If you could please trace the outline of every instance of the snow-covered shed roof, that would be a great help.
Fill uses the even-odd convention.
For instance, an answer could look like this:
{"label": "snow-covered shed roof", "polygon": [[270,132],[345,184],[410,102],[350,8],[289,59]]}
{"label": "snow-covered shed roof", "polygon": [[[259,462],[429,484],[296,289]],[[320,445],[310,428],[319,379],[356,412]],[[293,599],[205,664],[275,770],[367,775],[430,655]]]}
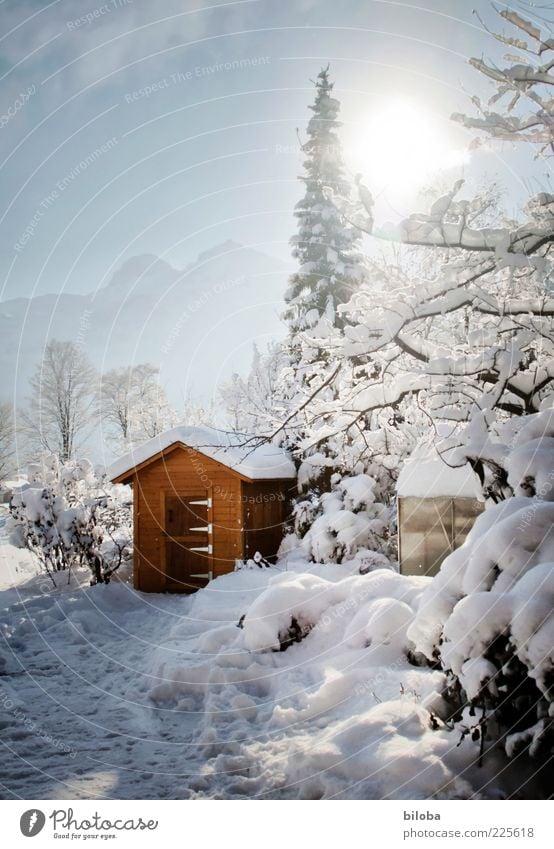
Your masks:
{"label": "snow-covered shed roof", "polygon": [[161,452],[175,445],[192,448],[202,454],[219,462],[239,474],[251,480],[292,479],[296,477],[295,466],[285,450],[270,443],[258,444],[246,435],[227,432],[204,426],[200,427],[179,426],[165,431],[132,450],[111,464],[108,470],[108,477],[113,481],[120,478],[153,458]]}

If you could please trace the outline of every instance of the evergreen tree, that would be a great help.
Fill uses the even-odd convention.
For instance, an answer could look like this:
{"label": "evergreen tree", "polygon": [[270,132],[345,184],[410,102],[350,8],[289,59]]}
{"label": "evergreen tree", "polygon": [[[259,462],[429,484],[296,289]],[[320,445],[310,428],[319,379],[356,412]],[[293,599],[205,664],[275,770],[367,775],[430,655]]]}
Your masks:
{"label": "evergreen tree", "polygon": [[[307,139],[302,149],[306,155],[303,165],[304,173],[300,178],[305,186],[304,195],[294,208],[299,230],[291,240],[293,256],[299,261],[299,270],[291,276],[285,296],[287,307],[284,316],[289,328],[288,340],[283,345],[283,361],[273,405],[285,412],[284,441],[293,450],[299,447],[307,435],[306,423],[311,417],[314,404],[331,403],[340,397],[341,387],[355,363],[344,360],[341,351],[344,339],[344,319],[337,307],[348,302],[364,280],[364,261],[358,250],[361,237],[359,228],[354,228],[337,209],[336,198],[347,200],[352,189],[346,178],[338,130],[341,125],[338,119],[340,104],[334,96],[328,67],[321,70],[315,83],[316,93],[314,103],[309,107],[313,114],[307,125]],[[330,424],[322,414],[317,424],[324,429]],[[333,364],[338,367],[337,373],[329,380],[329,367]],[[300,415],[287,416],[287,410],[301,409]]]}
{"label": "evergreen tree", "polygon": [[300,263],[299,271],[292,275],[285,297],[288,307],[284,317],[289,323],[291,335],[315,324],[324,315],[334,327],[341,328],[344,322],[335,309],[339,304],[347,302],[360,283],[362,272],[361,259],[357,250],[361,233],[345,221],[331,200],[326,199],[326,189],[330,189],[337,197],[348,197],[350,193],[349,183],[345,180],[340,140],[336,132],[341,125],[337,119],[340,107],[339,101],[332,96],[333,84],[329,79],[328,66],[317,77],[315,102],[310,108],[313,113],[307,128],[307,139],[302,149],[307,155],[303,164],[305,174],[300,178],[306,186],[305,194],[295,207],[295,215],[299,222],[298,233],[291,241],[294,256]]}

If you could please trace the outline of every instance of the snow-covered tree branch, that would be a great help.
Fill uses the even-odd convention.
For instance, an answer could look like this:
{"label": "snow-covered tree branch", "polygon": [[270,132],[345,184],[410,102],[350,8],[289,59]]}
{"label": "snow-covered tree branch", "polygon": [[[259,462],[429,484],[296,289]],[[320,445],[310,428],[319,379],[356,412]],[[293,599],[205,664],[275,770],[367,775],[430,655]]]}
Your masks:
{"label": "snow-covered tree branch", "polygon": [[[458,180],[449,192],[436,198],[427,212],[414,213],[396,225],[379,226],[375,219],[374,201],[368,188],[358,178],[352,194],[337,194],[330,185],[324,192],[350,224],[385,242],[404,245],[411,257],[412,269],[403,275],[385,262],[373,271],[372,285],[357,292],[338,309],[345,318],[344,336],[324,340],[335,357],[375,364],[377,379],[369,382],[363,374],[348,387],[343,384],[333,409],[333,398],[312,407],[313,423],[319,422],[322,413],[335,420],[326,431],[309,434],[303,444],[305,448],[360,423],[363,417],[385,408],[397,410],[414,394],[433,417],[446,419],[459,426],[484,410],[494,410],[499,417],[537,412],[551,395],[554,374],[553,319],[554,314],[552,248],[554,240],[554,195],[542,191],[528,198],[521,221],[505,220],[488,190],[471,197],[463,197],[464,181]],[[537,97],[536,88],[550,83],[550,63],[543,60],[553,47],[533,25],[508,12],[502,17],[534,41],[534,51],[542,60],[536,67],[515,62],[508,71],[498,71],[480,61],[471,63],[492,77],[504,92],[508,83],[527,97]],[[541,119],[550,132],[554,122],[554,99],[542,100]],[[505,106],[506,121],[511,121],[516,101]],[[515,131],[511,140],[522,140]]]}
{"label": "snow-covered tree branch", "polygon": [[[480,130],[494,139],[505,141],[525,141],[537,147],[537,155],[552,155],[554,151],[554,126],[552,122],[554,74],[554,39],[541,33],[540,28],[520,15],[515,10],[501,9],[498,14],[511,25],[515,34],[508,36],[488,30],[496,40],[518,51],[517,55],[509,54],[504,58],[510,63],[501,69],[481,58],[473,58],[469,61],[473,67],[493,82],[496,90],[484,106],[478,97],[471,98],[478,112],[478,117],[455,113],[452,118],[467,127]],[[503,112],[492,111],[488,108],[503,101],[505,105]]]}

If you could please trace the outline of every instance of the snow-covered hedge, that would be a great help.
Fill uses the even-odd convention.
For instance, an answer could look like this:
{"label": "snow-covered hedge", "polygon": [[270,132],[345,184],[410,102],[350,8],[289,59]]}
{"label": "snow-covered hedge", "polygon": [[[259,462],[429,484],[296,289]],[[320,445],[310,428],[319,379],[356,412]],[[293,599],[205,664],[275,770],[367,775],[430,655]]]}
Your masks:
{"label": "snow-covered hedge", "polygon": [[36,555],[41,565],[55,584],[55,574],[79,566],[87,566],[91,571],[91,583],[108,583],[112,574],[131,558],[132,520],[132,497],[129,487],[102,482],[95,474],[92,464],[87,460],[63,464],[54,456],[49,456],[40,464],[28,466],[29,487],[19,487],[12,496],[7,527],[11,543],[20,548],[26,548]]}

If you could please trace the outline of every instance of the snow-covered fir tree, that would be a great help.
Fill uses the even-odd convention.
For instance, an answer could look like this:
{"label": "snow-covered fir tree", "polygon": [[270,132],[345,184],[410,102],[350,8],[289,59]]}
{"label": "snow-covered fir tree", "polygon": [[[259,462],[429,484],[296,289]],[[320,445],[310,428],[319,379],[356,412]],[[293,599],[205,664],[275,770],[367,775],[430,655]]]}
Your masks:
{"label": "snow-covered fir tree", "polygon": [[[287,306],[284,316],[290,333],[283,344],[264,355],[255,350],[251,374],[245,382],[237,376],[221,392],[231,425],[285,445],[297,459],[299,467],[299,496],[293,510],[293,533],[310,559],[341,561],[370,546],[387,557],[395,555],[395,532],[388,527],[394,516],[391,499],[398,458],[394,437],[399,434],[396,420],[389,439],[388,424],[371,415],[350,429],[343,427],[345,417],[340,408],[361,380],[368,379],[377,366],[366,357],[345,354],[345,337],[350,319],[345,305],[368,286],[368,265],[360,252],[361,234],[337,209],[336,198],[350,199],[353,185],[346,179],[339,134],[339,101],[332,95],[333,85],[327,67],[317,75],[315,99],[307,129],[303,180],[305,191],[295,210],[299,230],[291,241],[294,258],[299,261],[299,269],[291,276],[285,298]],[[365,495],[351,504],[345,494],[353,489]]]}
{"label": "snow-covered fir tree", "polygon": [[307,125],[307,139],[301,148],[306,156],[303,164],[304,174],[300,179],[305,183],[305,194],[295,207],[295,215],[298,221],[298,234],[291,240],[294,258],[299,261],[299,270],[291,276],[285,298],[288,306],[286,315],[292,335],[313,324],[324,315],[332,325],[341,326],[344,320],[336,309],[338,305],[347,301],[360,284],[362,269],[358,248],[360,241],[360,232],[346,222],[333,203],[326,198],[326,189],[331,188],[336,195],[345,197],[350,195],[350,184],[345,178],[341,144],[338,134],[340,102],[333,96],[333,88],[328,67],[321,70],[316,81],[316,95],[314,103],[309,108],[314,112]]}
{"label": "snow-covered fir tree", "polygon": [[[309,418],[313,399],[320,401],[337,397],[344,363],[330,379],[328,369],[333,359],[333,352],[340,347],[345,320],[339,306],[349,301],[353,293],[359,289],[364,279],[364,263],[359,251],[361,235],[337,209],[329,194],[346,199],[351,195],[351,185],[346,179],[339,134],[339,102],[334,95],[328,67],[321,70],[315,82],[316,94],[314,103],[309,107],[313,114],[307,125],[307,139],[301,148],[305,155],[303,175],[299,178],[305,185],[304,195],[294,208],[299,230],[291,240],[293,256],[299,262],[299,268],[290,278],[285,297],[287,308],[284,314],[289,330],[288,342],[284,346],[284,362],[273,398],[274,405],[282,413],[280,435],[292,449],[299,448],[307,433],[303,423]],[[288,418],[287,409],[301,409],[301,415]]]}

